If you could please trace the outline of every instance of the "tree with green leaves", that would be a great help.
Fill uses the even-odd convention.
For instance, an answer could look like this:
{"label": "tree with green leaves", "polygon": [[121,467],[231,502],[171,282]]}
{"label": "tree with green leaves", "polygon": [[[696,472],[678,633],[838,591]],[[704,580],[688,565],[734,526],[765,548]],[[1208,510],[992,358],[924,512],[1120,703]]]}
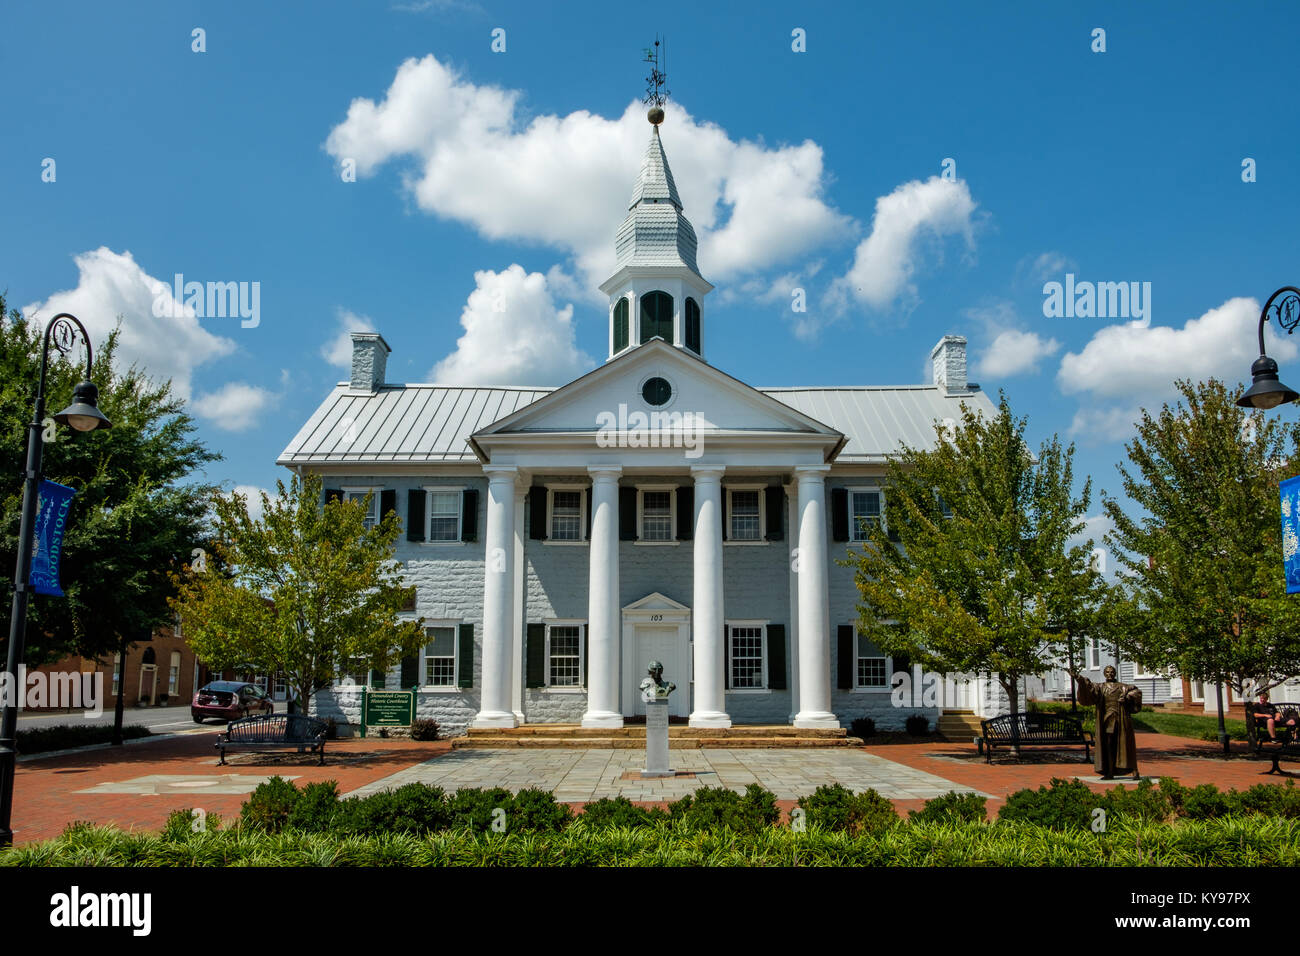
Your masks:
{"label": "tree with green leaves", "polygon": [[[1135,439],[1126,445],[1129,464],[1119,466],[1125,494],[1137,510],[1132,516],[1120,500],[1103,495],[1104,509],[1115,525],[1107,540],[1128,573],[1121,579],[1124,596],[1117,639],[1121,649],[1148,667],[1171,667],[1190,679],[1234,686],[1242,695],[1269,688],[1300,673],[1300,599],[1286,595],[1282,556],[1279,480],[1295,475],[1300,467],[1300,425],[1235,405],[1240,390],[1213,379],[1203,383],[1177,382],[1182,398],[1172,407],[1166,402],[1155,417],[1144,409]],[[1220,736],[1227,747],[1221,711]]]}
{"label": "tree with green leaves", "polygon": [[262,517],[251,517],[245,496],[234,493],[213,498],[214,524],[207,561],[194,563],[175,574],[177,596],[173,602],[190,643],[201,660],[215,668],[284,673],[304,714],[308,712],[314,692],[331,684],[337,675],[359,668],[385,670],[402,657],[417,654],[425,639],[421,620],[400,620],[397,613],[410,602],[414,589],[403,585],[393,550],[401,525],[391,510],[373,527],[366,526],[368,504],[336,499],[322,504],[322,484],[318,476],[293,477],[289,487],[278,481],[276,498],[261,493]]}
{"label": "tree with green leaves", "polygon": [[[171,621],[172,570],[203,545],[207,502],[214,487],[194,478],[206,464],[220,459],[192,436],[197,427],[168,382],[153,382],[135,367],[121,369],[116,361],[117,331],[95,347],[92,376],[99,390],[99,406],[113,423],[112,429],[81,433],[69,428],[54,428],[43,449],[44,477],[76,489],[64,538],[61,577],[65,597],[34,596],[28,608],[25,662],[34,666],[72,655],[99,659],[150,637],[156,628]],[[0,599],[11,602],[21,514],[27,438],[40,371],[44,322],[26,321],[17,310],[9,312],[0,296],[0,565]],[[47,403],[52,410],[67,404],[85,372],[84,352],[76,348],[65,358],[52,348],[46,382]]]}
{"label": "tree with green leaves", "polygon": [[845,563],[856,567],[861,632],[888,655],[904,654],[924,667],[941,672],[993,673],[1008,696],[1013,713],[1019,709],[1019,681],[1059,663],[1068,644],[1085,632],[1100,592],[1100,577],[1090,564],[1091,542],[1070,542],[1083,529],[1091,482],[1085,480],[1081,495],[1074,495],[1073,446],[1063,449],[1055,435],[1034,456],[1024,440],[1025,420],[1014,418],[1003,394],[997,415],[990,420],[963,406],[962,422],[948,433],[941,427],[932,451],[906,447],[886,465],[884,521],[868,524],[866,544]]}

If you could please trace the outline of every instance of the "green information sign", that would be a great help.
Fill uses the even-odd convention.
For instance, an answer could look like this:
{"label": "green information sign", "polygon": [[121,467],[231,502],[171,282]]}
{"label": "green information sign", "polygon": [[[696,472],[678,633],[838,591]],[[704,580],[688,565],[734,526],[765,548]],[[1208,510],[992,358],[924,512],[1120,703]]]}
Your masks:
{"label": "green information sign", "polygon": [[409,691],[378,691],[363,689],[361,736],[366,736],[368,727],[385,727],[410,726],[414,719],[414,693]]}

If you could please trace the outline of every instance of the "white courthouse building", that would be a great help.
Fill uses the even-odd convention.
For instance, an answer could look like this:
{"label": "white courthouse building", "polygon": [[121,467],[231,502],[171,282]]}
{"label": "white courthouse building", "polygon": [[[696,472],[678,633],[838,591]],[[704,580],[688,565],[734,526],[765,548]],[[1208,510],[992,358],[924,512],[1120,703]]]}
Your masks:
{"label": "white courthouse building", "polygon": [[[600,288],[610,298],[607,362],[559,388],[388,383],[385,376],[390,346],[378,332],[354,332],[351,379],[335,387],[277,459],[282,466],[323,476],[327,494],[372,499],[372,518],[395,508],[405,528],[396,553],[417,593],[411,616],[423,618],[429,639],[421,653],[385,674],[355,675],[375,687],[416,689],[417,716],[436,718],[447,732],[553,721],[610,729],[645,713],[636,688],[652,658],[678,688],[670,699],[673,714],[699,727],[786,723],[808,728],[839,727],[868,715],[881,727],[899,727],[914,709],[890,706],[890,676],[906,662],[891,660],[855,632],[858,597],[851,568],[837,564],[862,537],[862,521],[889,521],[882,466],[902,445],[933,447],[936,423],[960,420],[962,403],[997,414],[985,393],[966,379],[965,338],[945,335],[932,349],[932,381],[912,386],[755,387],[729,376],[708,325],[710,285],[696,263],[696,234],[686,217],[655,125],[616,241],[617,269]],[[357,721],[358,695],[342,687],[318,694],[319,712]]]}

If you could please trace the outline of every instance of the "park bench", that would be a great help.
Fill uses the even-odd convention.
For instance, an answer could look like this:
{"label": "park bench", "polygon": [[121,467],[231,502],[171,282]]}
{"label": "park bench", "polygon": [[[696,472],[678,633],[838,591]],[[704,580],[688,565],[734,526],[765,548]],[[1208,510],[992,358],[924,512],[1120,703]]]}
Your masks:
{"label": "park bench", "polygon": [[299,714],[271,714],[241,718],[230,723],[225,733],[219,736],[216,746],[220,752],[219,765],[224,765],[227,750],[243,750],[253,752],[266,752],[282,750],[297,750],[300,754],[310,750],[319,754],[321,766],[323,761],[327,727],[325,721]]}
{"label": "park bench", "polygon": [[[1274,726],[1278,736],[1276,740],[1269,737],[1267,727],[1267,718],[1256,714],[1256,708],[1260,705],[1248,702],[1244,708],[1247,739],[1253,755],[1271,759],[1272,766],[1268,773],[1281,773],[1278,763],[1280,759],[1300,759],[1300,742],[1288,726]],[[1268,710],[1274,713],[1295,710],[1294,706],[1273,702],[1268,705]]]}
{"label": "park bench", "polygon": [[1080,720],[1067,715],[1048,713],[1030,712],[999,716],[981,722],[982,737],[977,739],[977,745],[990,764],[995,747],[1045,747],[1057,749],[1072,746],[1082,746],[1085,750],[1085,759],[1090,759],[1091,748],[1095,745],[1092,733],[1084,730]]}

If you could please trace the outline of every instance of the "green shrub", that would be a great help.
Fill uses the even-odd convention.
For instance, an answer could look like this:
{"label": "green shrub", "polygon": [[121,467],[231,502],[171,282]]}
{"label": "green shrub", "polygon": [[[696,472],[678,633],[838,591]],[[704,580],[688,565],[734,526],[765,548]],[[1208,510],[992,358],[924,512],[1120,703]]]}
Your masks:
{"label": "green shrub", "polygon": [[1257,784],[1240,793],[1237,802],[1242,812],[1249,812],[1291,819],[1300,818],[1300,788],[1295,788],[1293,780],[1288,779],[1284,785]]}
{"label": "green shrub", "polygon": [[[42,753],[111,742],[113,738],[112,724],[92,725],[65,724],[17,731],[16,738],[17,751],[21,754]],[[123,740],[152,736],[152,732],[146,727],[139,725],[125,725],[122,730]]]}
{"label": "green shrub", "polygon": [[334,780],[307,784],[301,791],[299,798],[290,811],[286,826],[309,832],[330,832],[339,813],[339,803],[338,786]]}
{"label": "green shrub", "polygon": [[999,811],[998,820],[1024,822],[1059,831],[1091,828],[1092,810],[1103,805],[1105,797],[1094,793],[1083,783],[1075,779],[1068,781],[1053,777],[1049,787],[1040,787],[1036,790],[1025,789],[1011,793]]}
{"label": "green shrub", "polygon": [[854,835],[884,831],[899,821],[892,803],[871,788],[858,795],[838,784],[819,786],[812,794],[799,799],[796,804],[806,812],[808,825],[824,830],[841,831]]}
{"label": "green shrub", "polygon": [[465,828],[477,833],[491,832],[494,817],[493,810],[500,808],[506,814],[507,826],[509,814],[513,801],[510,791],[503,788],[467,788],[457,791],[448,802],[448,811],[450,819],[450,826],[457,828]]}
{"label": "green shrub", "polygon": [[909,811],[909,820],[913,822],[938,823],[982,822],[986,820],[986,797],[973,793],[958,793],[953,791],[926,801],[922,809]]}
{"label": "green shrub", "polygon": [[430,719],[415,719],[411,725],[411,736],[414,741],[433,741],[439,739],[440,726],[436,720]]}
{"label": "green shrub", "polygon": [[865,740],[875,735],[875,723],[873,718],[867,717],[863,717],[852,720],[850,728],[850,735]]}
{"label": "green shrub", "polygon": [[711,832],[725,828],[737,833],[755,833],[772,826],[779,817],[774,795],[756,784],[750,784],[743,795],[722,787],[704,787],[670,804],[668,810],[671,820],[686,829],[698,832]]}
{"label": "green shrub", "polygon": [[653,826],[668,819],[667,811],[657,808],[646,808],[633,804],[625,797],[620,796],[615,798],[605,798],[586,804],[580,819],[589,827],[603,829],[616,827],[633,829],[643,827]]}
{"label": "green shrub", "polygon": [[560,832],[573,820],[573,812],[566,804],[558,803],[550,791],[534,788],[520,790],[515,796],[508,810],[508,829],[512,831],[533,832]]}
{"label": "green shrub", "polygon": [[395,833],[424,834],[446,829],[452,825],[452,813],[442,788],[419,783],[410,783],[389,791],[382,791],[363,798],[340,801],[338,824],[340,829],[354,834]]}
{"label": "green shrub", "polygon": [[294,808],[301,797],[301,793],[292,782],[275,775],[270,779],[258,785],[241,808],[241,821],[244,826],[269,833],[277,833],[285,827]]}
{"label": "green shrub", "polygon": [[1205,783],[1189,789],[1184,793],[1182,801],[1182,815],[1192,819],[1210,819],[1225,816],[1231,811],[1233,801],[1228,794],[1221,793],[1214,784]]}
{"label": "green shrub", "polygon": [[910,714],[906,719],[905,726],[907,733],[913,736],[923,736],[929,733],[929,720],[924,714],[918,713]]}
{"label": "green shrub", "polygon": [[1131,792],[1123,785],[1118,785],[1105,795],[1102,805],[1111,820],[1120,819],[1159,822],[1167,821],[1173,814],[1174,809],[1170,794],[1153,786],[1152,781],[1143,779]]}

